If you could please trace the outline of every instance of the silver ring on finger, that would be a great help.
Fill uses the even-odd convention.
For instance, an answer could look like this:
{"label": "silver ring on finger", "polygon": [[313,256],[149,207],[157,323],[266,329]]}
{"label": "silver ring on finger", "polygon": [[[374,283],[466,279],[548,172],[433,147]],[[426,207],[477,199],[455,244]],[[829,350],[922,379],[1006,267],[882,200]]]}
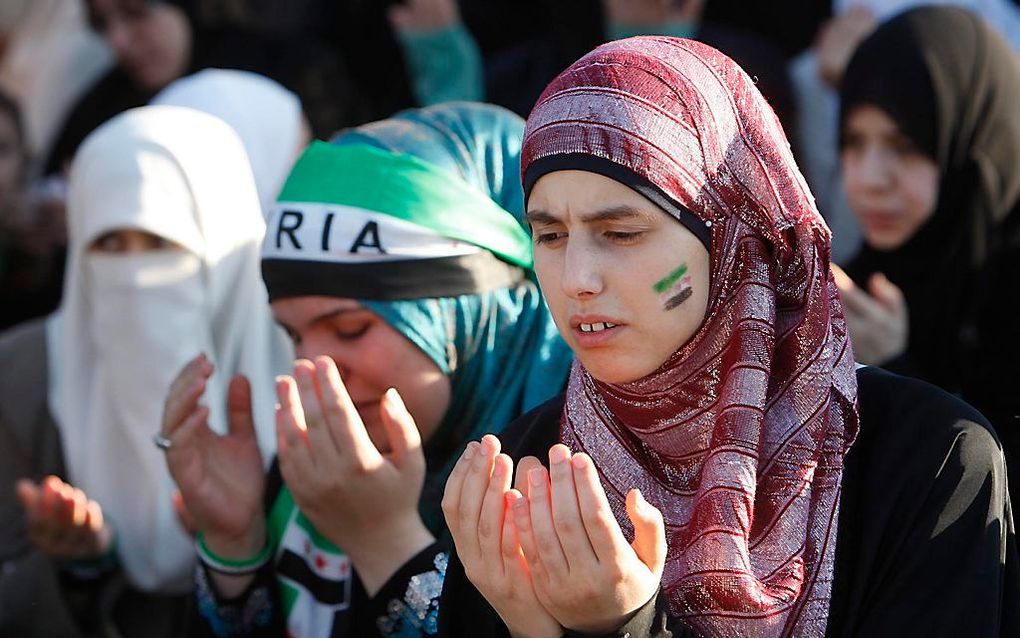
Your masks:
{"label": "silver ring on finger", "polygon": [[160,432],[154,435],[152,439],[157,448],[164,452],[168,451],[172,445],[172,441]]}

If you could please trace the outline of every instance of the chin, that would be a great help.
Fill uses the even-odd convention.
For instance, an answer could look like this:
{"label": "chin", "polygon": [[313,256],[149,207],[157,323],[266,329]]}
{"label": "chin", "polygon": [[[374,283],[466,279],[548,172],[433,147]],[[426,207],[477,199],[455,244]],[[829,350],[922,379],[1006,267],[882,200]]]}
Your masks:
{"label": "chin", "polygon": [[865,232],[865,238],[868,244],[874,249],[882,251],[889,251],[894,250],[902,246],[910,238],[902,233],[878,232]]}
{"label": "chin", "polygon": [[591,376],[600,382],[612,384],[623,384],[640,379],[654,370],[654,368],[646,369],[635,362],[624,361],[622,357],[607,354],[603,356],[578,357],[582,365]]}

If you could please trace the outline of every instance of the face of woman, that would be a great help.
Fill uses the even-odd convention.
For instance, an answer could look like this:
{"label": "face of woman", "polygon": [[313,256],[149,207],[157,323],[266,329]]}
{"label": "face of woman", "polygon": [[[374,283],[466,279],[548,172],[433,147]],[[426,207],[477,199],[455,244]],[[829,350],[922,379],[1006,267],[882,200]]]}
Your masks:
{"label": "face of woman", "polygon": [[938,167],[934,160],[920,152],[884,111],[875,106],[863,105],[854,108],[846,119],[841,160],[844,185],[851,206],[860,222],[867,243],[878,250],[893,250],[907,242],[933,214],[938,198]]}
{"label": "face of woman", "polygon": [[191,28],[186,15],[177,7],[167,4],[142,0],[89,0],[91,19],[95,31],[103,36],[112,48],[120,64],[140,87],[155,92],[183,75],[188,65],[191,46]]}
{"label": "face of woman", "polygon": [[708,298],[709,254],[699,239],[674,218],[630,188],[602,175],[581,171],[557,171],[541,177],[530,194],[527,214],[534,240],[535,268],[546,300],[559,331],[591,375],[602,382],[621,383],[639,379],[656,370],[697,332],[705,316]]}
{"label": "face of woman", "polygon": [[426,354],[377,315],[362,306],[356,300],[322,296],[304,296],[277,300],[272,303],[273,315],[291,337],[298,357],[310,359],[322,355],[329,356],[336,362],[344,382],[373,442],[380,451],[385,452],[390,448],[379,414],[381,396],[390,387],[396,388],[416,422],[423,440],[427,440],[435,431],[449,407],[451,396],[451,384],[447,377]]}

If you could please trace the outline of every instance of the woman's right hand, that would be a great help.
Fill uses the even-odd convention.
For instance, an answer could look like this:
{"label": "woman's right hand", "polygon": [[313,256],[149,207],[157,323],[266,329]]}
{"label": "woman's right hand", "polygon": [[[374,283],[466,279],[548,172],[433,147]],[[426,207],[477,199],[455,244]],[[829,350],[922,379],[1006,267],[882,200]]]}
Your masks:
{"label": "woman's right hand", "polygon": [[[510,489],[513,464],[508,456],[500,453],[500,445],[496,436],[486,435],[480,443],[471,441],[452,471],[446,485],[442,506],[446,520],[467,577],[492,606],[515,637],[560,637],[563,633],[562,627],[542,605],[535,594],[527,564],[522,553],[510,512],[515,501],[526,497],[520,491]],[[518,477],[525,476],[534,465],[518,467]],[[519,485],[526,484],[526,479],[517,481]]]}
{"label": "woman's right hand", "polygon": [[209,409],[199,403],[214,367],[202,353],[186,365],[173,382],[164,407],[162,435],[170,440],[167,462],[190,517],[204,537],[206,545],[217,555],[230,559],[245,559],[257,554],[265,545],[265,525],[262,501],[265,480],[261,454],[258,447],[252,415],[250,385],[245,377],[238,375],[231,380],[227,397],[228,431],[224,436],[213,433],[208,424]]}

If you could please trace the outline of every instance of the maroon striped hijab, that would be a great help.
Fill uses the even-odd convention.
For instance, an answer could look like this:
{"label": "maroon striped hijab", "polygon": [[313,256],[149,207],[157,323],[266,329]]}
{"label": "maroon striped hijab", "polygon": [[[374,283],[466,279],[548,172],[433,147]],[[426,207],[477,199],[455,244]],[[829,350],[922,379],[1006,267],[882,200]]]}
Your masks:
{"label": "maroon striped hijab", "polygon": [[593,457],[620,525],[632,534],[623,503],[627,490],[636,487],[664,513],[669,549],[661,586],[673,611],[701,634],[712,636],[823,636],[828,612],[843,459],[857,432],[855,368],[845,322],[829,267],[830,235],[796,166],[780,124],[750,78],[726,55],[695,41],[661,37],[641,37],[604,44],[571,66],[547,87],[527,121],[523,153],[524,175],[535,161],[552,156],[591,155],[632,170],[710,226],[711,285],[708,312],[700,331],[658,370],[637,381],[617,385],[598,382],[576,363],[571,375],[561,429],[562,442]]}

